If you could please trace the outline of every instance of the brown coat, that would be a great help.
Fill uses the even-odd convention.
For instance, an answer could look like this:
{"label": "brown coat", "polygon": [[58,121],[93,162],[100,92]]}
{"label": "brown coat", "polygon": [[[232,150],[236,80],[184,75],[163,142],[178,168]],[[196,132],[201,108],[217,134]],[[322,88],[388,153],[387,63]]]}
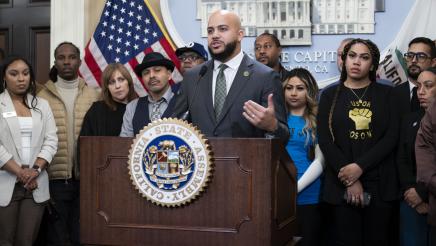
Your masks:
{"label": "brown coat", "polygon": [[[76,155],[76,153],[68,153],[67,127],[71,127],[72,124],[67,124],[67,119],[65,105],[58,92],[55,85],[51,80],[39,88],[38,96],[43,98],[48,101],[53,113],[58,131],[57,130],[58,140],[58,150],[52,162],[46,171],[48,171],[50,180],[57,179],[69,179],[73,177],[73,171],[77,178],[79,175],[77,167],[71,162],[72,158],[71,157]],[[86,113],[92,104],[94,102],[98,99],[99,93],[95,88],[88,87],[82,79],[79,80],[78,93],[75,101],[74,110],[74,127],[75,143],[76,141],[81,129],[83,119]]]}
{"label": "brown coat", "polygon": [[431,107],[427,111],[421,122],[421,125],[416,138],[415,148],[417,168],[417,181],[424,183],[429,191],[429,201],[430,209],[428,217],[428,221],[432,226],[436,226],[436,100]]}

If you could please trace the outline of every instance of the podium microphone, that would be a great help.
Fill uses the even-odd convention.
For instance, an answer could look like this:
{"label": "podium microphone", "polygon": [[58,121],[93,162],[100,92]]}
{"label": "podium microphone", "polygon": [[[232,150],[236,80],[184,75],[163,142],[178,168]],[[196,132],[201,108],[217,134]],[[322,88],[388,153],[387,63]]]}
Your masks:
{"label": "podium microphone", "polygon": [[188,121],[190,114],[190,109],[197,95],[199,86],[198,84],[200,80],[206,73],[208,69],[206,65],[203,65],[200,70],[198,76],[198,78],[195,84],[195,87],[192,99],[192,101],[191,102],[189,98],[187,98],[188,102],[188,110],[179,118],[186,121]]}

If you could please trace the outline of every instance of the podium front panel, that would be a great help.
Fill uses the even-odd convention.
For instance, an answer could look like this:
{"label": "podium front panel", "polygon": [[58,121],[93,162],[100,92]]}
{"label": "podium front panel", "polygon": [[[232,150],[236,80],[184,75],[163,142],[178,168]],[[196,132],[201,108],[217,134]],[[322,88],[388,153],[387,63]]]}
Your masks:
{"label": "podium front panel", "polygon": [[80,142],[81,184],[80,224],[81,228],[81,240],[82,244],[101,245],[267,245],[275,244],[280,245],[291,238],[295,222],[295,196],[286,193],[280,196],[277,192],[277,187],[289,185],[284,191],[289,192],[295,185],[294,175],[285,166],[279,155],[271,147],[276,141],[261,139],[211,139],[210,143],[214,156],[214,167],[213,176],[205,191],[196,199],[187,205],[171,208],[163,207],[152,203],[142,196],[132,183],[127,166],[129,150],[132,143],[132,138],[106,137],[81,137]]}

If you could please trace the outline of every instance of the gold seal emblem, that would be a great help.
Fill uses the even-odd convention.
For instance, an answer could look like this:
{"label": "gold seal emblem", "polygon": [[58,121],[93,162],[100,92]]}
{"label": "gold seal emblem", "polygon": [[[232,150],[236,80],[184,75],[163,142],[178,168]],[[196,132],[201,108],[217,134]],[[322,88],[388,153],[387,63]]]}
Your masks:
{"label": "gold seal emblem", "polygon": [[155,121],[146,126],[135,138],[130,151],[128,166],[131,179],[134,186],[146,199],[158,205],[169,207],[181,206],[190,202],[196,198],[206,187],[212,176],[213,167],[208,142],[200,132],[193,126],[181,120],[169,118],[159,120]]}

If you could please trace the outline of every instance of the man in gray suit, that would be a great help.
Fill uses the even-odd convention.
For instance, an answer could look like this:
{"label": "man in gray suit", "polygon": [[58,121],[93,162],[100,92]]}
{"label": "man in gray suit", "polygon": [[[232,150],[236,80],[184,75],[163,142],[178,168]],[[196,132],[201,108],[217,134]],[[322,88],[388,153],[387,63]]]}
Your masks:
{"label": "man in gray suit", "polygon": [[241,51],[241,42],[243,34],[239,17],[233,13],[226,11],[220,10],[215,12],[210,16],[207,29],[208,39],[208,49],[213,59],[185,73],[180,92],[177,98],[174,116],[180,118],[187,119],[200,129],[207,137],[276,137],[281,139],[284,143],[288,141],[289,131],[286,122],[286,113],[283,93],[279,76],[270,68],[252,59]]}

